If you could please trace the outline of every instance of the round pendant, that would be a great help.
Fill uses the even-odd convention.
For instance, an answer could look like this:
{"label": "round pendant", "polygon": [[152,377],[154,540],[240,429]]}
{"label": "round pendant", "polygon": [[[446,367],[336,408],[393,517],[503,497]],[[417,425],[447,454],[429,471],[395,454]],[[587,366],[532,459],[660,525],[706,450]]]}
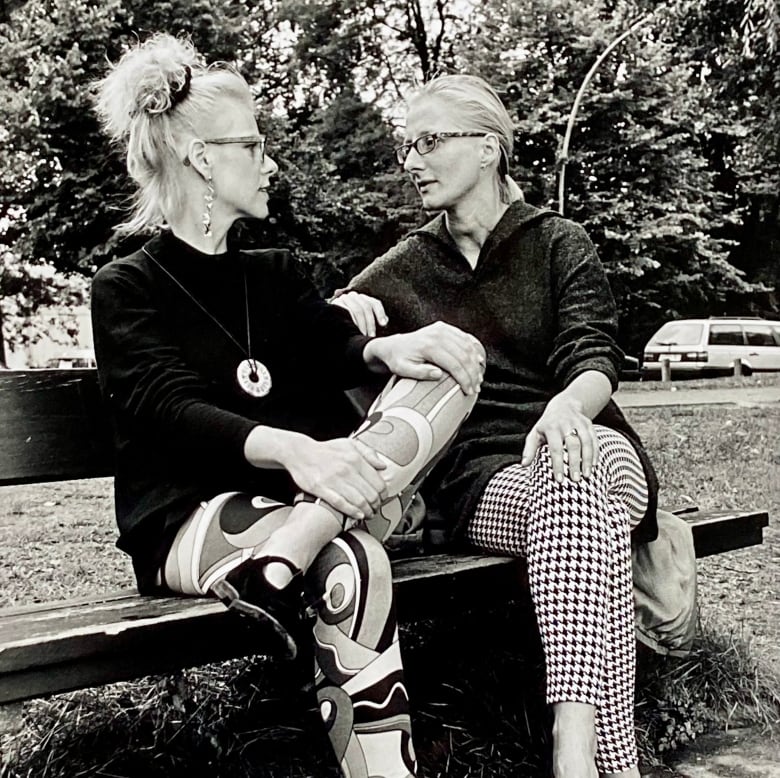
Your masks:
{"label": "round pendant", "polygon": [[272,381],[270,373],[265,365],[258,361],[253,359],[246,359],[239,364],[236,373],[239,386],[244,392],[253,397],[262,397],[267,395],[270,391],[272,385]]}

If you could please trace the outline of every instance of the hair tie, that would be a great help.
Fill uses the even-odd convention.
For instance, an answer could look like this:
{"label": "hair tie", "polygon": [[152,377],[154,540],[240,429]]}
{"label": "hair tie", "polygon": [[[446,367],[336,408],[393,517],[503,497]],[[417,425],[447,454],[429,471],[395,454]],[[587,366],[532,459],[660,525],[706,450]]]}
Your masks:
{"label": "hair tie", "polygon": [[172,93],[171,100],[170,111],[185,99],[190,90],[192,75],[191,67],[189,65],[185,65],[185,78],[181,86]]}

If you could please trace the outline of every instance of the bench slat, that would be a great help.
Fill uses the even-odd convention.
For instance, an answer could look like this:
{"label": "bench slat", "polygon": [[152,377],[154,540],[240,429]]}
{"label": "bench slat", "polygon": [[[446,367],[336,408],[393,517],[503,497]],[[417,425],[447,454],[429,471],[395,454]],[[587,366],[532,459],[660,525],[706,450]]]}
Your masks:
{"label": "bench slat", "polygon": [[763,544],[763,529],[769,525],[769,516],[767,511],[753,511],[736,513],[725,511],[710,510],[682,515],[692,526],[697,559],[699,558],[747,547]]}
{"label": "bench slat", "polygon": [[0,417],[3,427],[0,437],[0,486],[112,475],[113,457],[108,423],[102,410],[96,373],[94,369],[77,370],[0,371]]}
{"label": "bench slat", "polygon": [[[227,612],[220,602],[205,599],[141,597],[128,590],[102,596],[0,611],[0,703],[16,701],[203,664],[264,651],[264,635],[253,630],[247,622]],[[455,613],[484,605],[485,593],[500,592],[503,599],[510,600],[512,591],[520,592],[525,569],[522,560],[496,556],[439,554],[393,561],[393,570],[399,618],[404,621]],[[700,511],[683,515],[692,525],[698,557],[762,543],[762,528],[768,525],[767,512]]]}
{"label": "bench slat", "polygon": [[[92,603],[69,603],[8,611],[0,615],[0,703],[5,703],[202,664],[262,652],[267,635],[252,628],[251,623],[226,611],[221,603],[206,599],[142,597],[123,591]],[[479,606],[483,591],[520,591],[517,582],[523,570],[519,560],[503,557],[434,555],[430,557],[400,560],[393,563],[399,617],[407,621]]]}

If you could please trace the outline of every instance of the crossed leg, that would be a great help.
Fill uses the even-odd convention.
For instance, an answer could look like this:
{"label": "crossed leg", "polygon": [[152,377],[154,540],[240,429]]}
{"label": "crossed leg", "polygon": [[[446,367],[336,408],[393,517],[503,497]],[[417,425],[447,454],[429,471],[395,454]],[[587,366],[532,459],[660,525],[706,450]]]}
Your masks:
{"label": "crossed leg", "polygon": [[451,377],[433,381],[391,380],[353,435],[376,450],[387,464],[381,474],[387,484],[388,498],[377,513],[357,527],[327,505],[305,500],[293,506],[238,492],[224,493],[201,505],[180,529],[161,571],[166,587],[185,594],[205,594],[243,564],[270,557],[286,559],[307,574],[307,590],[316,603],[315,656],[317,691],[322,715],[342,770],[350,778],[404,778],[414,774],[415,761],[393,601],[390,565],[381,543],[396,528],[419,482],[443,452],[474,405],[475,396],[465,396]]}

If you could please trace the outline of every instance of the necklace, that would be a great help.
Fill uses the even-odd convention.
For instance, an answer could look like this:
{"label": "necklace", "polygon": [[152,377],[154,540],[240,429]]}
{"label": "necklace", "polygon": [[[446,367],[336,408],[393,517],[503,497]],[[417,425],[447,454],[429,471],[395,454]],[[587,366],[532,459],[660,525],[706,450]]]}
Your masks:
{"label": "necklace", "polygon": [[209,319],[215,323],[246,357],[237,367],[236,372],[237,383],[242,391],[251,396],[257,398],[265,396],[270,392],[272,381],[268,368],[258,360],[252,357],[249,301],[247,276],[245,267],[243,271],[243,278],[247,343],[246,349],[223,324],[213,315],[206,308],[179,280],[150,253],[145,246],[141,249],[146,255]]}

